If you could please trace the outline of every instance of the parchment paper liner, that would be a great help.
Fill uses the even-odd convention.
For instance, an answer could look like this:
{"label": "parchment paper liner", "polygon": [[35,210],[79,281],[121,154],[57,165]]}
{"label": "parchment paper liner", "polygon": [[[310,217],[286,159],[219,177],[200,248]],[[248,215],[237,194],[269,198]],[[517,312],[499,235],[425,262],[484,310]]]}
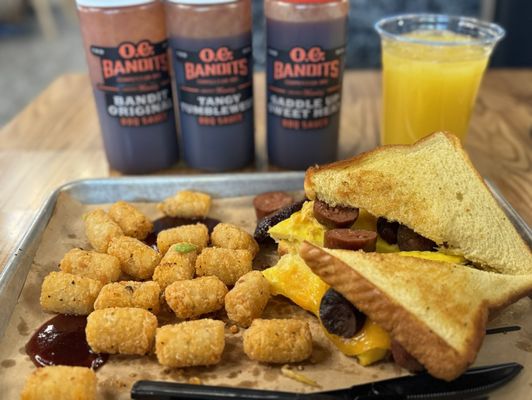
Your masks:
{"label": "parchment paper liner", "polygon": [[[315,318],[281,297],[271,299],[263,317],[279,318],[290,317],[309,319],[314,341],[314,350],[311,360],[300,364],[298,372],[316,381],[322,388],[314,388],[281,375],[281,365],[266,365],[249,360],[242,351],[241,332],[232,335],[226,328],[226,346],[221,364],[215,366],[180,369],[166,368],[158,364],[154,355],[141,357],[127,356],[111,356],[109,362],[97,371],[99,395],[101,399],[129,399],[129,391],[132,384],[139,379],[164,380],[186,382],[193,377],[199,378],[203,384],[247,387],[298,392],[306,392],[341,388],[357,384],[399,376],[406,373],[391,362],[381,362],[369,367],[360,367],[354,358],[344,356],[325,338]],[[0,381],[1,397],[7,399],[18,399],[26,378],[35,368],[25,353],[24,346],[36,329],[53,316],[43,312],[39,305],[40,286],[44,277],[50,272],[58,269],[58,264],[64,253],[74,247],[90,248],[83,231],[81,215],[91,209],[109,205],[87,206],[76,201],[63,193],[59,198],[52,217],[45,231],[21,295],[3,339],[0,344]],[[532,391],[532,304],[530,299],[526,298],[506,309],[489,326],[521,325],[522,329],[517,332],[487,336],[485,340],[475,365],[483,365],[514,361],[525,365],[523,372],[510,384],[490,395],[490,399],[529,399]],[[255,217],[250,197],[214,199],[210,216],[239,225],[252,232],[255,225]],[[255,260],[256,268],[272,265],[276,257],[271,251],[262,254]],[[153,203],[136,203],[152,220],[161,216]]]}

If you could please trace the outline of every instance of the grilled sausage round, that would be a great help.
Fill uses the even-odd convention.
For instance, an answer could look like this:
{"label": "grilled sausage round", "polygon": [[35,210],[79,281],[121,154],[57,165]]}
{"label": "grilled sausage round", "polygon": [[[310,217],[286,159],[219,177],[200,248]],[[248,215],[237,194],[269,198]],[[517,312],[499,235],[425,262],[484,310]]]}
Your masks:
{"label": "grilled sausage round", "polygon": [[334,249],[359,250],[361,249],[366,252],[374,252],[376,248],[376,244],[377,236],[376,232],[363,230],[341,229],[332,229],[324,233],[324,247]]}
{"label": "grilled sausage round", "polygon": [[259,243],[263,243],[267,241],[270,237],[268,233],[269,228],[286,219],[290,217],[294,213],[301,209],[305,200],[303,200],[291,204],[279,210],[273,214],[263,218],[259,221],[255,230],[254,235],[255,240]]}
{"label": "grilled sausage round", "polygon": [[336,290],[330,288],[321,299],[319,313],[321,323],[329,333],[348,338],[353,337],[362,327],[366,316],[356,308]]}
{"label": "grilled sausage round", "polygon": [[383,217],[379,217],[377,221],[377,231],[381,238],[390,244],[397,244],[397,234],[399,223],[397,222],[391,222],[387,220],[387,219]]}
{"label": "grilled sausage round", "polygon": [[351,227],[358,217],[359,211],[357,208],[341,207],[340,206],[332,207],[326,203],[315,199],[313,210],[315,218],[323,225],[329,228],[342,228]]}
{"label": "grilled sausage round", "polygon": [[397,243],[401,251],[436,251],[436,243],[431,240],[424,237],[418,234],[411,229],[403,225],[400,225],[397,232]]}
{"label": "grilled sausage round", "polygon": [[255,209],[257,220],[261,219],[268,215],[272,214],[277,211],[284,207],[288,206],[294,202],[294,198],[290,195],[284,192],[278,191],[273,192],[268,192],[257,195],[253,200],[253,205]]}

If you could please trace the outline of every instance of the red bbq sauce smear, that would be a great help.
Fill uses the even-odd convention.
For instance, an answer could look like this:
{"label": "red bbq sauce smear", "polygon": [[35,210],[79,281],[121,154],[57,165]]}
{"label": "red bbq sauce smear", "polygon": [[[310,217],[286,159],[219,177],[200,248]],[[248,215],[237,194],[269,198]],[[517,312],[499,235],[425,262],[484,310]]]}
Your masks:
{"label": "red bbq sauce smear", "polygon": [[42,325],[31,338],[26,345],[25,349],[30,358],[37,367],[56,365],[63,365],[89,367],[93,369],[97,369],[103,365],[108,359],[108,354],[102,354],[94,353],[90,348],[86,340],[85,329],[87,322],[86,316],[60,315],[54,317]]}

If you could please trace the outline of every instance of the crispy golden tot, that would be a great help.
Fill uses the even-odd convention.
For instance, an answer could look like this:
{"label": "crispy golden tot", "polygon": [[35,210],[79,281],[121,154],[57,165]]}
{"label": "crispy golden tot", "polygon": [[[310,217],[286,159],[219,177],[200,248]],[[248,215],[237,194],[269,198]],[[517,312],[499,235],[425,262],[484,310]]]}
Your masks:
{"label": "crispy golden tot", "polygon": [[157,236],[157,246],[161,254],[165,254],[171,246],[177,243],[189,243],[195,245],[197,248],[197,252],[201,252],[201,250],[207,246],[209,239],[208,229],[204,224],[198,223],[196,224],[179,226],[161,231]]}
{"label": "crispy golden tot", "polygon": [[112,239],[108,249],[108,254],[115,256],[119,259],[122,271],[127,274],[137,279],[148,279],[152,277],[154,271],[160,260],[160,254],[154,249],[137,239],[125,236]]}
{"label": "crispy golden tot", "polygon": [[106,253],[111,240],[116,237],[125,235],[119,225],[111,219],[106,212],[100,209],[96,209],[85,214],[83,216],[85,227],[85,233],[92,247],[97,251],[102,253]]}
{"label": "crispy golden tot", "polygon": [[142,355],[147,353],[151,350],[157,326],[157,319],[153,314],[146,310],[139,308],[108,308],[94,311],[88,316],[85,330],[88,343],[92,350],[99,353]]}
{"label": "crispy golden tot", "polygon": [[216,276],[228,286],[234,285],[239,278],[248,272],[252,270],[252,256],[250,252],[246,250],[238,250],[222,248],[205,248],[196,260],[196,274],[199,276]]}
{"label": "crispy golden tot", "polygon": [[224,298],[227,293],[227,288],[224,283],[214,276],[210,276],[191,280],[177,281],[168,286],[165,291],[165,298],[167,303],[174,312],[178,318],[185,319],[194,317],[219,310],[224,306]]}
{"label": "crispy golden tot", "polygon": [[161,288],[164,289],[173,282],[180,280],[188,280],[193,278],[195,273],[195,261],[197,257],[196,248],[193,244],[181,243],[172,246],[166,253],[155,270],[153,276],[153,280],[158,282]]}
{"label": "crispy golden tot", "polygon": [[292,319],[274,319],[270,320],[260,319],[255,319],[249,328],[243,333],[243,345],[245,354],[251,359],[263,362],[276,363],[285,363],[302,361],[310,357],[312,353],[312,339],[310,330],[307,321]]}
{"label": "crispy golden tot", "polygon": [[63,272],[52,272],[45,277],[41,288],[40,303],[44,311],[75,315],[88,315],[93,309],[94,303],[103,285],[100,281]]}
{"label": "crispy golden tot", "polygon": [[173,217],[196,218],[203,218],[208,215],[211,205],[211,198],[208,194],[192,191],[179,191],[172,197],[167,198],[158,204],[158,209],[166,215]]}
{"label": "crispy golden tot", "polygon": [[230,319],[242,327],[249,327],[253,320],[260,317],[270,298],[270,284],[260,271],[251,271],[240,278],[236,283],[233,289],[229,291],[225,298],[225,308]]}
{"label": "crispy golden tot", "polygon": [[160,298],[161,289],[158,283],[153,281],[140,282],[132,281],[120,281],[122,282],[111,283],[104,286],[100,292],[94,304],[94,310],[116,307],[133,307],[146,309],[154,314],[158,314],[160,307]]}
{"label": "crispy golden tot", "polygon": [[60,269],[64,272],[86,277],[97,280],[104,284],[118,280],[121,272],[119,259],[111,255],[90,251],[85,251],[76,247],[66,253],[60,263]]}
{"label": "crispy golden tot", "polygon": [[167,325],[157,329],[155,349],[158,361],[162,365],[170,367],[183,367],[213,365],[219,362],[221,358],[225,344],[224,329],[224,322],[210,319],[202,319],[194,321],[188,321],[173,325]]}
{"label": "crispy golden tot", "polygon": [[231,249],[238,249],[247,250],[251,253],[253,258],[255,257],[259,250],[259,247],[253,236],[238,226],[226,223],[219,223],[214,228],[211,235],[211,242],[213,246]]}
{"label": "crispy golden tot", "polygon": [[62,366],[46,366],[46,367],[36,369],[28,378],[21,394],[21,400],[43,400],[47,399],[60,400],[96,400],[96,375],[91,369],[82,367]]}
{"label": "crispy golden tot", "polygon": [[108,212],[109,217],[119,225],[125,235],[141,240],[145,239],[147,235],[153,230],[153,224],[145,215],[132,205],[124,201],[116,201],[110,208]]}

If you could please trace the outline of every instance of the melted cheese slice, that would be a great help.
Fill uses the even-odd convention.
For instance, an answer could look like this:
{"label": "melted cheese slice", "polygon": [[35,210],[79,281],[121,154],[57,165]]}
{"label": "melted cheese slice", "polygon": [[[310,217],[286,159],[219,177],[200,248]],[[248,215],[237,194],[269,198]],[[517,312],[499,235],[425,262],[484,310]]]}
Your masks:
{"label": "melted cheese slice", "polygon": [[[319,309],[321,300],[329,286],[316,275],[311,270],[297,254],[285,254],[276,265],[263,271],[263,274],[270,283],[273,295],[283,295],[305,310],[309,311],[319,318]],[[390,338],[387,332],[367,318],[362,328],[353,338],[344,338],[330,333],[321,325],[326,335],[337,348],[348,356],[357,356],[360,365],[368,365],[383,358],[390,347]]]}
{"label": "melted cheese slice", "polygon": [[[319,318],[319,307],[322,298],[329,286],[316,275],[311,270],[298,255],[299,245],[305,240],[319,246],[323,246],[323,238],[327,228],[318,222],[313,216],[313,201],[305,203],[300,211],[269,229],[269,235],[279,243],[279,252],[284,255],[276,265],[262,272],[271,285],[273,294],[285,296],[304,309],[311,312]],[[368,365],[384,358],[390,348],[390,338],[387,332],[367,318],[364,326],[354,337],[347,339],[330,333],[321,325],[326,335],[337,348],[348,356],[356,356],[361,365]],[[440,252],[415,251],[401,252],[397,245],[390,245],[378,236],[376,247],[376,251],[382,253],[397,252],[401,255],[460,264],[466,260],[462,257],[444,254]],[[360,210],[359,217],[351,229],[360,229],[376,231],[376,218],[364,210]]]}

